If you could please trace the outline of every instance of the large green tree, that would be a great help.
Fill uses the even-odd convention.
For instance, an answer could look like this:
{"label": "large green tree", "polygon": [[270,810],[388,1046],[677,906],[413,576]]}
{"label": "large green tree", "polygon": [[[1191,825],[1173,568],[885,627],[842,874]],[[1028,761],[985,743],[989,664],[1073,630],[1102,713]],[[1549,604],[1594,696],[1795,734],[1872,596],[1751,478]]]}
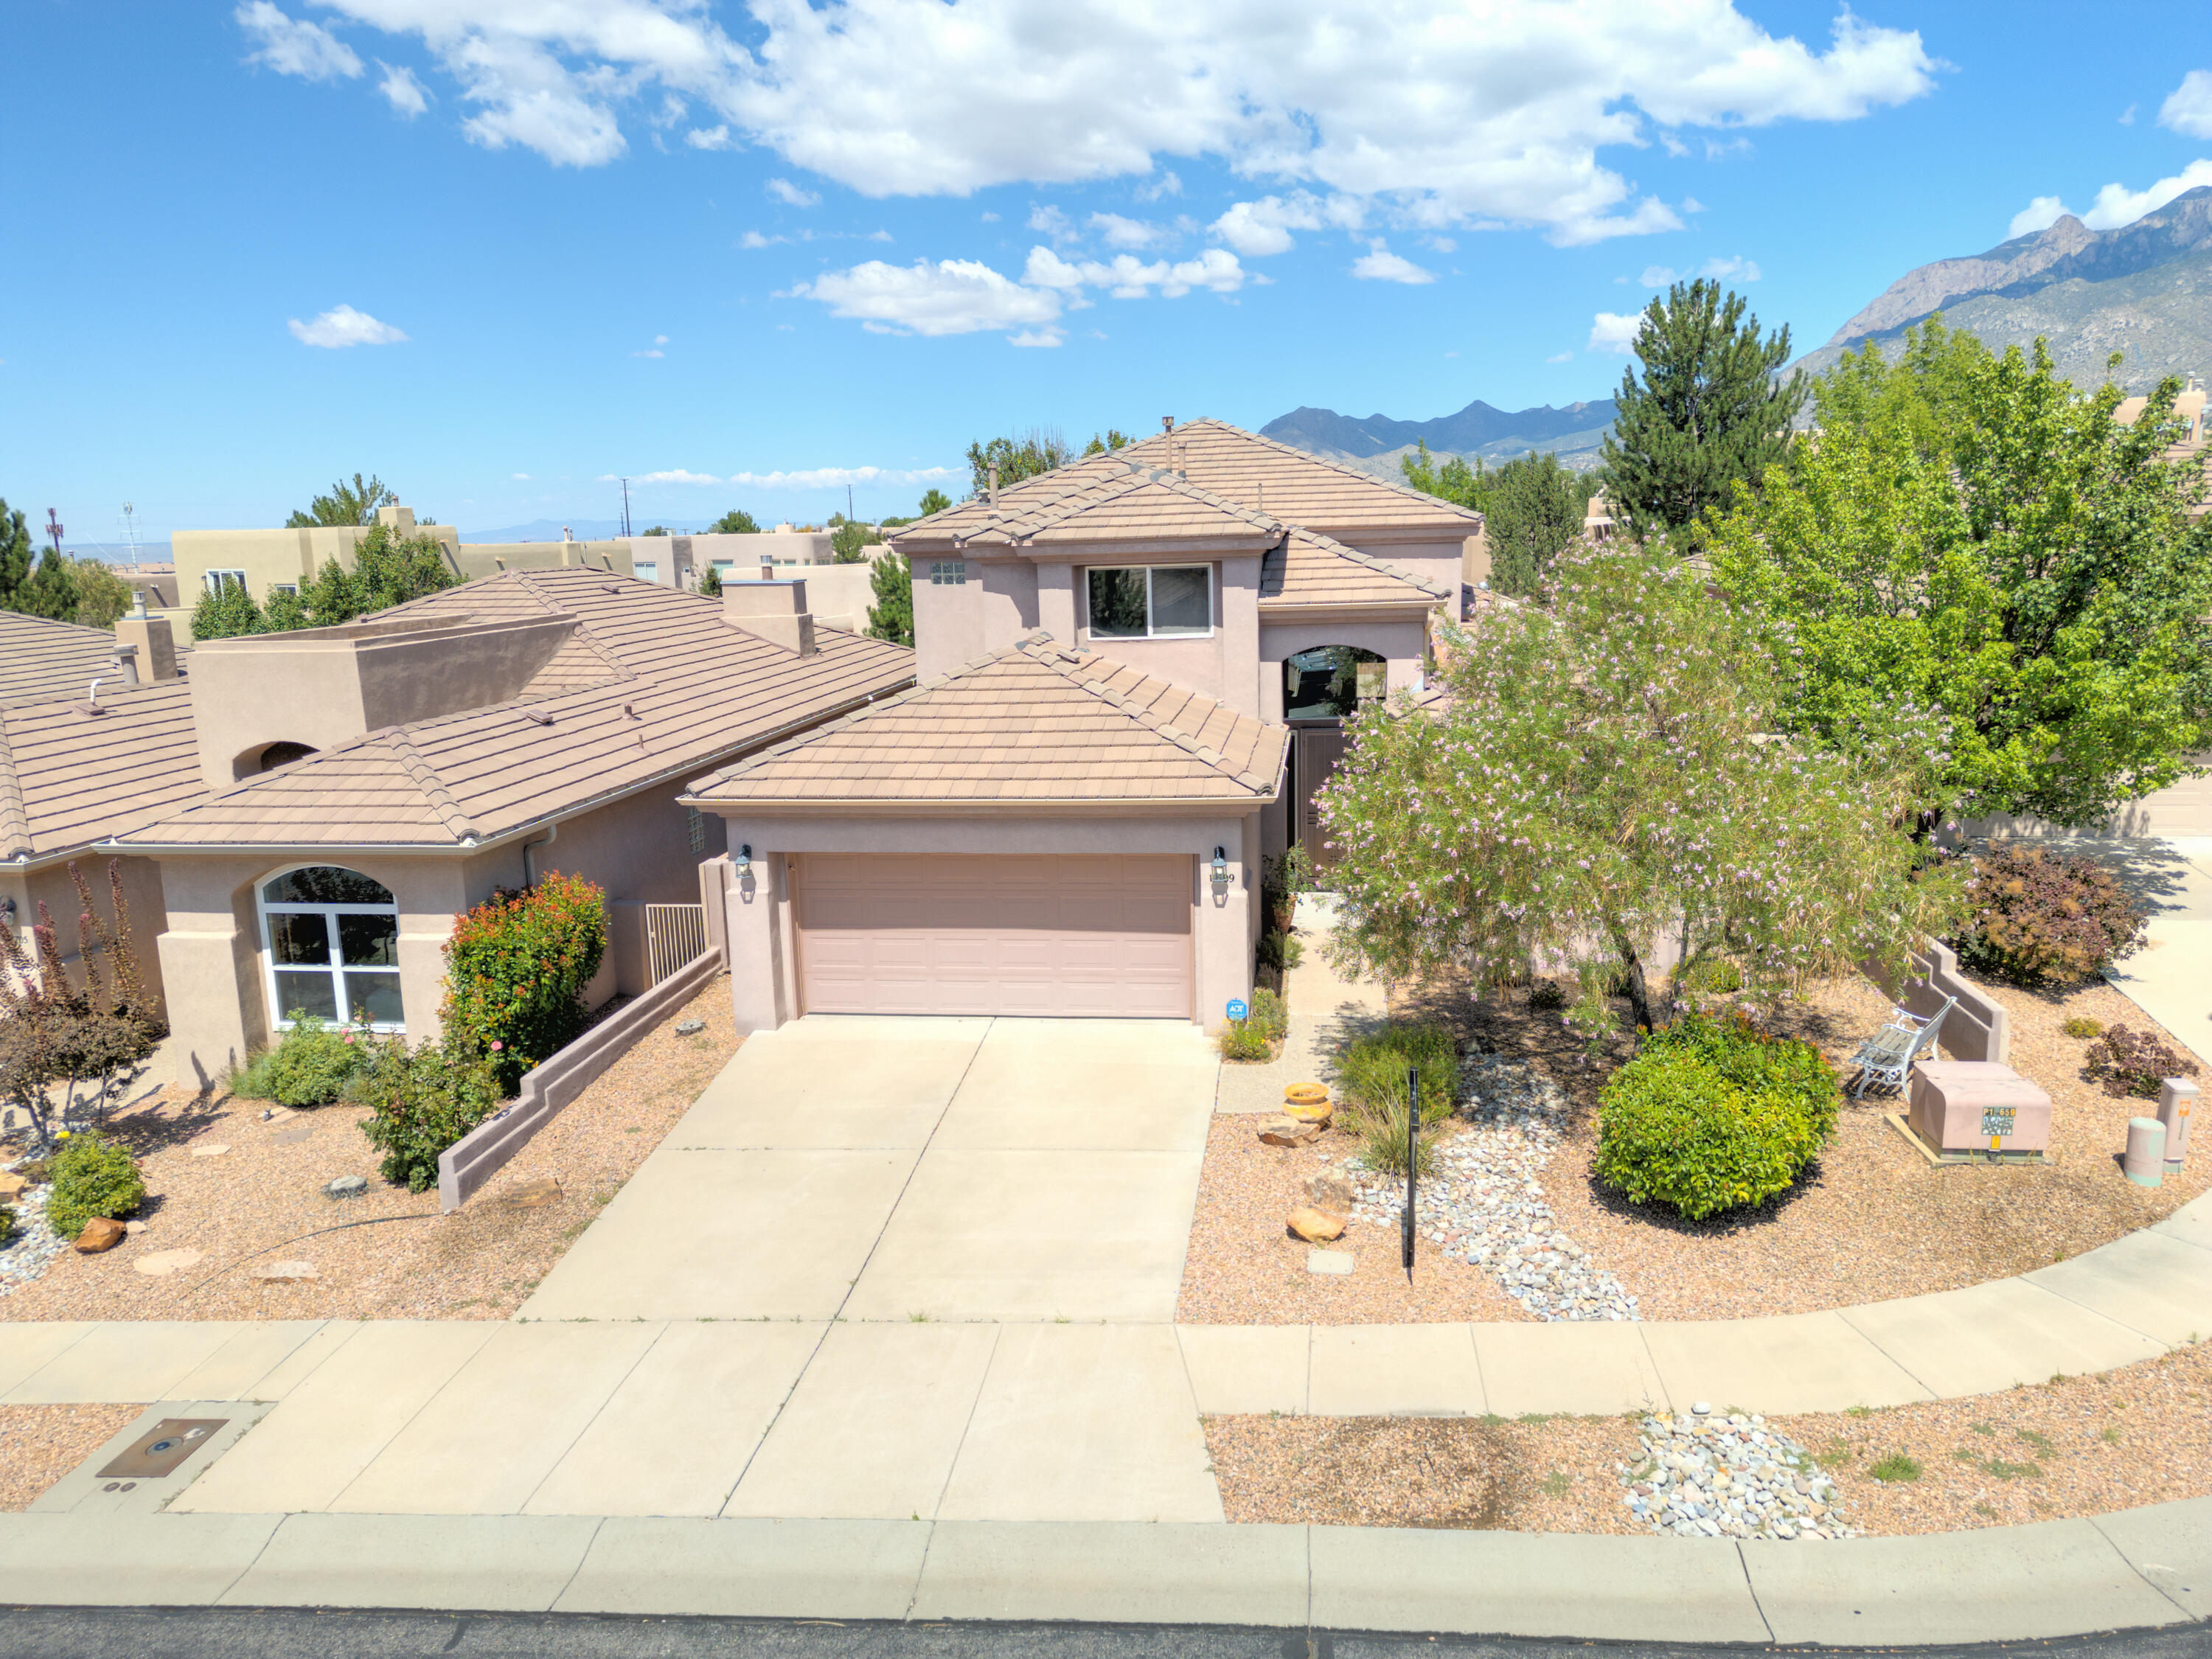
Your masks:
{"label": "large green tree", "polygon": [[17,596],[29,579],[37,561],[37,550],[22,511],[9,507],[4,500],[0,500],[0,609],[21,610]]}
{"label": "large green tree", "polygon": [[2085,398],[2056,374],[2044,346],[1997,355],[1936,320],[1910,333],[1895,362],[1874,347],[1845,356],[1818,387],[1818,434],[1718,523],[1711,558],[1720,581],[1746,605],[1771,618],[1790,672],[1784,712],[1793,728],[1843,746],[1927,745],[1939,760],[1922,802],[1923,830],[1946,813],[2033,813],[2066,825],[2087,825],[2187,774],[2212,732],[2212,521],[2190,522],[2189,506],[2203,486],[2202,460],[2168,461],[2178,382],[2167,380],[2130,426],[2112,418],[2123,393],[2110,384]]}
{"label": "large green tree", "polygon": [[981,496],[988,489],[992,470],[995,468],[1001,488],[1053,471],[1072,459],[1074,454],[1058,429],[1032,428],[1026,432],[992,439],[986,442],[971,442],[967,455],[972,474],[972,493]]}
{"label": "large green tree", "polygon": [[33,616],[59,622],[72,622],[76,619],[80,596],[75,560],[51,546],[42,555],[29,578],[19,590],[15,608]]}
{"label": "large green tree", "polygon": [[378,507],[398,501],[397,495],[374,476],[365,478],[357,471],[349,483],[342,478],[335,483],[328,494],[315,496],[306,511],[295,511],[287,520],[286,527],[359,526],[373,524]]}
{"label": "large green tree", "polygon": [[760,526],[750,514],[741,509],[732,508],[708,526],[707,532],[711,534],[760,533]]}
{"label": "large green tree", "polygon": [[1516,596],[1535,592],[1553,560],[1579,536],[1595,482],[1590,475],[1577,473],[1561,465],[1554,453],[1518,456],[1497,471],[1484,516],[1492,565],[1491,586],[1501,592]]}
{"label": "large green tree", "polygon": [[1110,426],[1102,436],[1095,432],[1082,453],[1085,457],[1121,450],[1132,441],[1128,435]]}
{"label": "large green tree", "polygon": [[265,631],[263,614],[241,583],[221,579],[216,586],[204,592],[195,605],[190,623],[194,641],[240,636]]}
{"label": "large green tree", "polygon": [[1778,693],[1768,650],[1753,622],[1664,551],[1574,546],[1554,563],[1552,602],[1491,613],[1452,641],[1442,679],[1449,695],[1431,708],[1374,708],[1356,717],[1352,749],[1320,796],[1322,819],[1339,852],[1340,941],[1390,980],[1457,971],[1479,988],[1562,964],[1581,987],[1573,1018],[1592,1034],[1612,1029],[1609,988],[1625,983],[1636,1025],[1655,1029],[1672,1016],[1646,977],[1654,960],[1675,953],[1688,969],[1717,957],[1735,964],[1753,990],[1777,991],[1808,975],[1850,969],[1869,956],[1899,964],[1905,947],[1943,929],[1955,913],[1956,883],[1943,872],[1915,879],[1915,848],[1896,824],[1912,784],[1881,764],[1810,742],[1772,741]]}
{"label": "large green tree", "polygon": [[1662,532],[1685,532],[1692,545],[1700,540],[1705,515],[1729,503],[1738,483],[1754,483],[1784,455],[1808,389],[1802,370],[1781,381],[1777,374],[1790,356],[1787,325],[1762,339],[1744,297],[1705,279],[1673,285],[1664,299],[1655,297],[1643,313],[1633,349],[1644,368],[1624,371],[1614,426],[1604,441],[1603,483],[1615,510],[1638,538]]}
{"label": "large green tree", "polygon": [[870,608],[867,631],[870,637],[912,648],[915,642],[912,577],[908,561],[905,555],[894,551],[876,561],[870,574],[874,602]]}
{"label": "large green tree", "polygon": [[1487,512],[1495,480],[1479,455],[1472,466],[1460,455],[1448,455],[1439,465],[1423,438],[1418,441],[1417,453],[1401,456],[1401,471],[1411,488],[1475,510]]}

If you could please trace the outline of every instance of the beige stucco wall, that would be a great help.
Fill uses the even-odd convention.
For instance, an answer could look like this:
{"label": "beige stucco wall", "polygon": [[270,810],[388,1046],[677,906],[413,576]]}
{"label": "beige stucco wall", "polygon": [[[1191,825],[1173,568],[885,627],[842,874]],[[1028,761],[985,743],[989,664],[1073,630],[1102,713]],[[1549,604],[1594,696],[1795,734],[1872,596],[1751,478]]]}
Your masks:
{"label": "beige stucco wall", "polygon": [[[2185,778],[2169,787],[2123,805],[2106,824],[2072,830],[2035,817],[1992,817],[1970,820],[1961,826],[1964,837],[2005,836],[2040,839],[2086,836],[2128,838],[2172,837],[2212,837],[2212,775]],[[2212,751],[2196,757],[2198,764],[2212,767]]]}
{"label": "beige stucco wall", "polygon": [[1261,717],[1272,722],[1282,721],[1285,709],[1282,663],[1295,653],[1328,646],[1345,646],[1372,652],[1387,661],[1386,686],[1389,692],[1419,690],[1424,683],[1426,647],[1426,623],[1411,620],[1401,622],[1328,622],[1263,623],[1260,629],[1259,652],[1263,663]]}
{"label": "beige stucco wall", "polygon": [[[1330,532],[1337,541],[1417,575],[1455,596],[1476,538],[1455,538],[1429,541],[1402,541],[1354,532]],[[1487,550],[1484,542],[1480,556],[1486,572]]]}
{"label": "beige stucco wall", "polygon": [[[726,846],[751,848],[751,875],[728,886],[726,909],[733,1009],[741,1032],[774,1028],[799,1016],[787,859],[792,854],[839,852],[967,854],[1184,854],[1192,857],[1197,1020],[1209,1026],[1221,1020],[1228,1000],[1250,997],[1254,930],[1259,887],[1257,813],[1187,817],[1000,818],[886,817],[879,819],[785,817],[727,812]],[[1229,890],[1217,896],[1204,872],[1217,845],[1227,848]]]}
{"label": "beige stucco wall", "polygon": [[[0,866],[0,897],[15,902],[15,925],[20,931],[38,924],[42,902],[54,922],[64,965],[73,975],[80,971],[78,917],[82,907],[65,861],[30,869]],[[112,860],[122,879],[125,903],[129,914],[134,958],[144,988],[161,1003],[164,988],[157,942],[166,922],[160,867],[149,858],[125,856]],[[86,852],[76,860],[92,892],[95,913],[111,927],[113,922],[108,857]]]}
{"label": "beige stucco wall", "polygon": [[[293,529],[180,531],[172,535],[177,603],[187,611],[205,588],[206,572],[215,569],[244,569],[247,591],[257,603],[265,603],[274,584],[307,585],[326,561],[349,569],[367,527],[338,526]],[[453,573],[465,580],[510,570],[587,566],[627,575],[632,573],[632,542],[620,538],[510,544],[461,544],[455,526],[413,524],[409,532],[433,537],[443,546]]]}

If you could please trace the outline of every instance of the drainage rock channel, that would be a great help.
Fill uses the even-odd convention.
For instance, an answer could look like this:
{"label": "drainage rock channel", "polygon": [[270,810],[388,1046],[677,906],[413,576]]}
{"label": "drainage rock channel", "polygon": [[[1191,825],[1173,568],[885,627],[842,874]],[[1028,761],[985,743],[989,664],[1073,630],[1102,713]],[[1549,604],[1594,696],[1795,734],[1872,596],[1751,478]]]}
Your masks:
{"label": "drainage rock channel", "polygon": [[[1557,1085],[1526,1063],[1490,1054],[1469,1059],[1461,1075],[1468,1097],[1454,1115],[1464,1127],[1437,1147],[1437,1170],[1417,1182],[1418,1221],[1423,1234],[1451,1255],[1489,1271],[1508,1294],[1539,1321],[1638,1321],[1638,1303],[1614,1275],[1596,1266],[1584,1249],[1556,1227],[1539,1177],[1559,1144],[1568,1103]],[[1403,1177],[1374,1173],[1354,1164],[1346,1170],[1355,1184],[1354,1218],[1395,1230],[1403,1209]]]}
{"label": "drainage rock channel", "polygon": [[1817,1541],[1862,1535],[1842,1517],[1835,1485],[1802,1447],[1766,1427],[1762,1415],[1716,1415],[1701,1401],[1691,1413],[1674,1417],[1646,1416],[1641,1425],[1642,1462],[1616,1466],[1623,1484],[1623,1504],[1656,1532],[1679,1535]]}

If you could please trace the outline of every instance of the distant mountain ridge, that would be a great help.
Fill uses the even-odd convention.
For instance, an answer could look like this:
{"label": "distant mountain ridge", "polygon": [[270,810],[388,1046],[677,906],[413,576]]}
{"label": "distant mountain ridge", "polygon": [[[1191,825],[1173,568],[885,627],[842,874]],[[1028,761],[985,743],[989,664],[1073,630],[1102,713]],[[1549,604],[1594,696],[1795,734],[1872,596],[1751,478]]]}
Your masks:
{"label": "distant mountain ridge", "polygon": [[1576,403],[1557,409],[1546,405],[1517,411],[1501,410],[1479,399],[1454,414],[1423,421],[1404,421],[1377,413],[1363,419],[1316,407],[1302,407],[1261,427],[1261,434],[1299,449],[1352,465],[1375,477],[1401,479],[1400,459],[1424,441],[1437,456],[1479,457],[1494,464],[1534,452],[1557,453],[1564,464],[1579,470],[1596,465],[1601,443],[1617,416],[1617,404],[1610,398]]}
{"label": "distant mountain ridge", "polygon": [[2116,377],[2131,390],[2146,390],[2165,374],[2212,373],[2212,186],[2199,186],[2130,225],[2101,233],[2066,215],[2043,231],[2007,241],[1978,256],[1937,260],[1906,273],[1796,365],[1816,374],[1832,367],[1843,352],[1875,342],[1888,351],[1907,329],[1941,309],[1947,325],[1972,333],[1996,351],[2045,337],[2060,373],[2086,389],[2106,379],[2106,361],[2113,349],[2126,354]]}

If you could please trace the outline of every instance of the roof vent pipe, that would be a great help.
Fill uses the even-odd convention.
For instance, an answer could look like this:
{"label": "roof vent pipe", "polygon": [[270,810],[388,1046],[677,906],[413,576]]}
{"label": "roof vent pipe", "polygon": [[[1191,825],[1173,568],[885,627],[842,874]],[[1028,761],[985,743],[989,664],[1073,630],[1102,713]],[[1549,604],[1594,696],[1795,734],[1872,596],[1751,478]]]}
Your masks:
{"label": "roof vent pipe", "polygon": [[995,508],[999,492],[1000,473],[999,467],[994,464],[990,468],[988,473],[988,501],[992,507]]}
{"label": "roof vent pipe", "polygon": [[125,685],[136,685],[141,682],[137,665],[137,646],[129,643],[118,642],[114,648],[113,656],[120,679]]}

